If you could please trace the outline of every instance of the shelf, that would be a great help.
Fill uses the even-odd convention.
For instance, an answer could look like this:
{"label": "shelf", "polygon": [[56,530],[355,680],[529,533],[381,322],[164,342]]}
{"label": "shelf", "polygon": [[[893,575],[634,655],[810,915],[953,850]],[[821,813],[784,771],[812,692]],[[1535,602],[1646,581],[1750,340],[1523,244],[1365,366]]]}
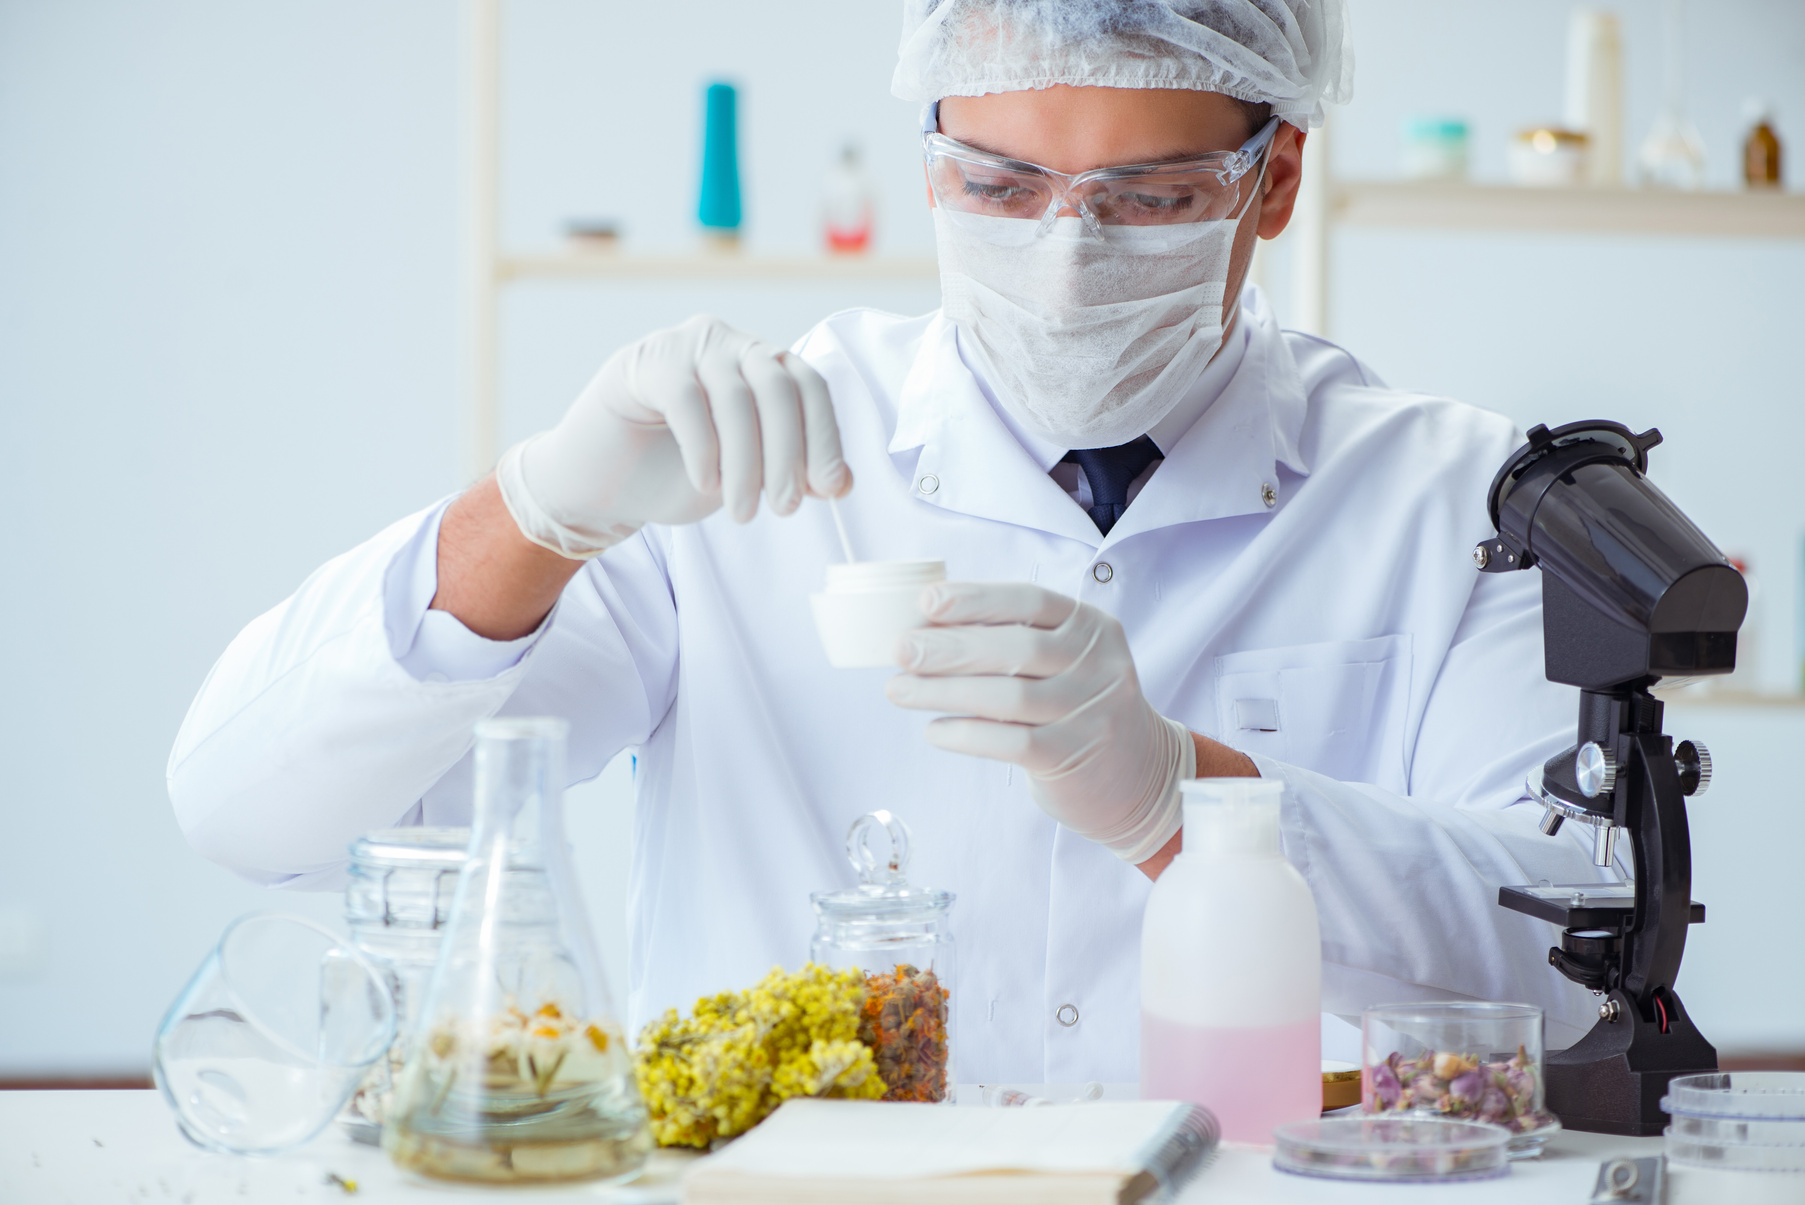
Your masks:
{"label": "shelf", "polygon": [[[1805,194],[1687,193],[1581,189],[1538,189],[1479,185],[1373,181],[1332,184],[1331,221],[1342,225],[1500,231],[1686,235],[1764,238],[1805,238]],[[603,280],[936,281],[939,270],[934,256],[776,255],[714,251],[654,254],[581,248],[500,257],[495,263],[496,282],[536,279]]]}
{"label": "shelf", "polygon": [[1653,692],[1657,698],[1670,705],[1682,707],[1701,707],[1717,709],[1748,708],[1787,710],[1805,710],[1805,695],[1768,693],[1726,690],[1705,692],[1685,687],[1665,692],[1658,687]]}
{"label": "shelf", "polygon": [[1344,225],[1522,232],[1760,238],[1805,238],[1805,193],[1680,192],[1582,188],[1541,188],[1404,181],[1333,181],[1331,186],[1330,221]]}
{"label": "shelf", "polygon": [[724,252],[698,252],[686,254],[645,254],[607,250],[569,250],[535,255],[504,256],[496,263],[496,279],[502,281],[529,279],[718,280],[851,280],[938,281],[938,266],[934,256],[913,257],[800,255],[781,256]]}

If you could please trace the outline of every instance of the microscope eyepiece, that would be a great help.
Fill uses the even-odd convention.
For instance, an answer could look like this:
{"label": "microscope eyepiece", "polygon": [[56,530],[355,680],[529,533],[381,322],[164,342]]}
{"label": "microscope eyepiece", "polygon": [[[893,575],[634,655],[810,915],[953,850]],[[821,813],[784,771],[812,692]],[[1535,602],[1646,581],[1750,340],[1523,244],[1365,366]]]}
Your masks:
{"label": "microscope eyepiece", "polygon": [[1619,423],[1591,420],[1551,429],[1539,425],[1493,479],[1487,506],[1499,536],[1475,551],[1483,571],[1496,572],[1536,566],[1543,570],[1547,677],[1597,691],[1652,678],[1728,673],[1734,667],[1735,637],[1747,607],[1747,585],[1714,544],[1645,476],[1648,450],[1662,442],[1658,429],[1635,435]]}

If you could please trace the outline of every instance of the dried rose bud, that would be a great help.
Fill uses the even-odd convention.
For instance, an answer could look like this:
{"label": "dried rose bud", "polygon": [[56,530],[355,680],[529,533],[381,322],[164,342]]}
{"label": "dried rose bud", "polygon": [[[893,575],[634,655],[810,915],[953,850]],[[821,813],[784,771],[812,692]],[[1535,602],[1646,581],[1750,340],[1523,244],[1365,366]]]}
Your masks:
{"label": "dried rose bud", "polygon": [[1528,1069],[1511,1066],[1504,1071],[1506,1089],[1520,1108],[1527,1108],[1533,1102],[1535,1091],[1535,1078]]}
{"label": "dried rose bud", "polygon": [[1379,1063],[1368,1068],[1368,1086],[1371,1093],[1376,1099],[1381,1109],[1389,1109],[1398,1103],[1402,1090],[1402,1086],[1389,1063]]}
{"label": "dried rose bud", "polygon": [[1486,1088],[1486,1077],[1479,1071],[1475,1069],[1460,1073],[1449,1082],[1449,1095],[1456,1100],[1466,1102],[1477,1101]]}
{"label": "dried rose bud", "polygon": [[1442,1052],[1435,1055],[1432,1062],[1432,1069],[1437,1077],[1446,1080],[1452,1080],[1463,1073],[1477,1066],[1477,1059],[1449,1052]]}

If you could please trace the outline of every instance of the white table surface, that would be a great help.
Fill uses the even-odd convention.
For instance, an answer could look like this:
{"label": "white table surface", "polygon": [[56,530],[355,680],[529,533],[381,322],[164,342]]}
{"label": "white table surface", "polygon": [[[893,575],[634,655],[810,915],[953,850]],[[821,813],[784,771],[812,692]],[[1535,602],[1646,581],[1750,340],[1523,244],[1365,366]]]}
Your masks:
{"label": "white table surface", "polygon": [[[643,1205],[675,1201],[675,1181],[685,1157],[661,1152],[647,1175],[629,1186],[482,1190],[425,1184],[402,1176],[377,1149],[353,1143],[334,1128],[297,1151],[283,1156],[254,1159],[206,1154],[184,1141],[159,1094],[153,1090],[0,1091],[0,1201],[8,1205],[81,1205],[172,1202],[181,1205],[253,1205],[355,1200],[359,1205],[500,1197],[549,1203],[581,1199]],[[1508,1176],[1491,1181],[1441,1186],[1360,1185],[1301,1178],[1273,1171],[1268,1153],[1245,1149],[1224,1149],[1180,1198],[1186,1205],[1315,1202],[1428,1203],[1437,1202],[1581,1205],[1588,1200],[1600,1161],[1614,1156],[1659,1154],[1661,1141],[1564,1132],[1554,1137],[1542,1159],[1516,1163]],[[327,1182],[329,1173],[358,1183],[355,1198]]]}

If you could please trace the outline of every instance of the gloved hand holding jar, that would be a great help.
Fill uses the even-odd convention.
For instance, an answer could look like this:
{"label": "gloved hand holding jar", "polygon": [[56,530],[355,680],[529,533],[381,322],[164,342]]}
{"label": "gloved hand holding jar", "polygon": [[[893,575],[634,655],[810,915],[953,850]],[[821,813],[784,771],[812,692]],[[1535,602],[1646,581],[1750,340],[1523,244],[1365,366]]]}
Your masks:
{"label": "gloved hand holding jar", "polygon": [[955,582],[924,588],[921,606],[931,625],[903,637],[897,660],[905,672],[887,683],[888,697],[899,706],[950,713],[928,724],[927,740],[943,749],[1014,763],[1026,770],[1034,799],[1050,818],[1156,877],[1176,851],[1181,819],[1177,783],[1193,777],[1258,776],[1249,758],[1160,715],[1144,697],[1122,626],[1114,617],[1093,606],[1031,584]]}

